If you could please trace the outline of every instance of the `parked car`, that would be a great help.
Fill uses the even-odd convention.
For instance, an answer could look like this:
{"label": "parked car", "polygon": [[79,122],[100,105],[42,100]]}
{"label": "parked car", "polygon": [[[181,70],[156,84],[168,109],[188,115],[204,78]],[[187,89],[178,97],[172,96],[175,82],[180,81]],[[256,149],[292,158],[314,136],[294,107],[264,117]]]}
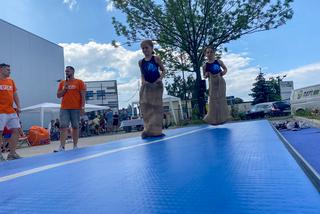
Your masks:
{"label": "parked car", "polygon": [[291,106],[289,101],[275,101],[277,102],[273,102],[273,105],[275,109],[279,109],[281,111],[276,113],[279,113],[279,116],[283,116],[290,115],[291,113]]}
{"label": "parked car", "polygon": [[277,102],[272,102],[260,103],[253,106],[252,107],[246,114],[246,118],[249,119],[254,119],[268,117],[289,115],[290,113],[290,104],[287,103],[283,101],[275,101]]}

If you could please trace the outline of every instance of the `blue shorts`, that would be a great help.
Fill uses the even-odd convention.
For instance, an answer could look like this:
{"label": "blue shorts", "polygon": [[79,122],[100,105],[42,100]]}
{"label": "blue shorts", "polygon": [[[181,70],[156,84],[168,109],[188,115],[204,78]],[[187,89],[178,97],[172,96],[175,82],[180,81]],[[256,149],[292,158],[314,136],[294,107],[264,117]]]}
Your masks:
{"label": "blue shorts", "polygon": [[60,128],[69,128],[71,122],[71,126],[73,129],[77,129],[79,128],[80,116],[80,110],[76,109],[60,109]]}

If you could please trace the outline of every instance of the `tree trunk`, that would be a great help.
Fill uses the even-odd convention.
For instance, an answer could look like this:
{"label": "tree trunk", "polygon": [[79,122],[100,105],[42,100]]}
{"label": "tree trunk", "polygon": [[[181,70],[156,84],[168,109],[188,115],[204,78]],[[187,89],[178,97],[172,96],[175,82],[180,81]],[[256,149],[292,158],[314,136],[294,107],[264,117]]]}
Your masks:
{"label": "tree trunk", "polygon": [[201,79],[202,81],[201,75],[200,66],[198,62],[194,63],[193,62],[193,67],[194,71],[196,74],[196,82],[195,91],[195,95],[197,99],[197,103],[199,110],[199,119],[203,117],[205,113],[204,109],[205,103],[205,98],[204,94],[205,90],[203,90],[203,88],[201,84]]}

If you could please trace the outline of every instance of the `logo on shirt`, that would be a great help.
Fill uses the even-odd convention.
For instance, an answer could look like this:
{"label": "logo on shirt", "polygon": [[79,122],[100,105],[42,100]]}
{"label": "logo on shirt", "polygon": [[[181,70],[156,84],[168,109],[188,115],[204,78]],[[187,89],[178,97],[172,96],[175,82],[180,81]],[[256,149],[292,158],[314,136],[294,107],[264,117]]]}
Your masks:
{"label": "logo on shirt", "polygon": [[67,89],[72,90],[76,89],[76,85],[68,85]]}
{"label": "logo on shirt", "polygon": [[13,86],[11,85],[0,85],[0,90],[3,91],[13,91]]}

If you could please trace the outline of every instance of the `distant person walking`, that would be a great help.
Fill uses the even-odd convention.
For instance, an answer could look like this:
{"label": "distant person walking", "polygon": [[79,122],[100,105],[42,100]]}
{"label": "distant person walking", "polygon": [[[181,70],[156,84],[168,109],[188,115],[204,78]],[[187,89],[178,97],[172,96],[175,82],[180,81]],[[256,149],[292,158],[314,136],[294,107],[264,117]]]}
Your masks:
{"label": "distant person walking", "polygon": [[229,117],[229,112],[227,104],[226,95],[226,83],[223,77],[227,72],[227,68],[222,60],[216,59],[215,53],[215,49],[208,46],[205,50],[205,54],[207,61],[203,67],[203,73],[204,77],[209,79],[209,102],[207,115],[204,117],[204,121],[212,125],[218,125],[223,123],[227,121]]}
{"label": "distant person walking", "polygon": [[[162,132],[163,110],[163,103],[162,99],[163,93],[163,85],[162,80],[165,75],[165,70],[162,62],[160,57],[154,55],[153,44],[151,40],[146,40],[141,43],[141,48],[143,53],[145,57],[139,61],[139,65],[141,72],[141,82],[142,84],[140,90],[140,106],[142,115],[144,122],[144,129],[141,135],[142,138],[157,136],[165,136]],[[159,71],[160,68],[161,74]]]}
{"label": "distant person walking", "polygon": [[[13,80],[9,78],[11,72],[10,69],[10,65],[2,63],[0,66],[0,148],[4,141],[2,136],[4,128],[6,127],[12,132],[11,136],[8,140],[9,144],[10,152],[7,157],[7,160],[12,160],[21,158],[16,152],[16,147],[18,140],[19,136],[20,122],[18,115],[20,111],[20,101],[18,95],[16,86]],[[5,160],[0,150],[0,161]],[[15,110],[12,103],[15,103],[16,108]]]}
{"label": "distant person walking", "polygon": [[113,132],[117,132],[118,131],[119,123],[119,116],[117,112],[115,112],[115,114],[113,116],[113,124],[112,122],[113,128]]}
{"label": "distant person walking", "polygon": [[79,135],[79,128],[80,116],[85,114],[85,99],[86,87],[83,81],[74,77],[75,69],[71,66],[67,66],[65,70],[66,80],[62,80],[59,85],[57,93],[57,97],[62,99],[61,103],[60,116],[60,146],[58,150],[55,150],[55,152],[64,151],[65,149],[65,145],[68,134],[68,130],[71,122],[72,131],[73,147],[74,149],[78,148],[77,146]]}

